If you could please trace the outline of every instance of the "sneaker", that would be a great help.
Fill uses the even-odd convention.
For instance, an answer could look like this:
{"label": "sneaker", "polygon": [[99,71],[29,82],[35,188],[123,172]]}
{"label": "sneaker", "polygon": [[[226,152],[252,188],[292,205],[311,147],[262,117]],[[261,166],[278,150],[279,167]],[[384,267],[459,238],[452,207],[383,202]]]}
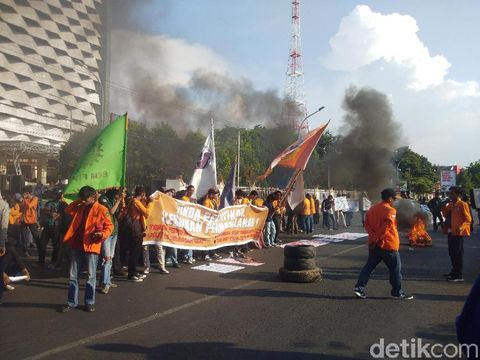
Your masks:
{"label": "sneaker", "polygon": [[113,283],[112,282],[109,286],[112,288],[116,288],[119,286],[117,284]]}
{"label": "sneaker", "polygon": [[193,264],[194,261],[196,261],[192,258],[191,258],[187,260],[187,264]]}
{"label": "sneaker", "polygon": [[5,284],[5,290],[10,291],[16,290],[15,289],[15,287],[11,285],[7,284],[6,286]]}
{"label": "sneaker", "polygon": [[366,299],[366,295],[364,289],[363,289],[359,287],[355,287],[354,289],[354,293],[357,297],[362,299]]}
{"label": "sneaker", "polygon": [[461,276],[449,276],[447,279],[448,282],[464,282],[464,278]]}
{"label": "sneaker", "polygon": [[229,252],[229,258],[234,258],[234,252]]}
{"label": "sneaker", "polygon": [[204,257],[204,261],[211,261],[211,259],[209,255],[205,255]]}
{"label": "sneaker", "polygon": [[85,307],[85,311],[88,312],[94,312],[95,310],[94,304],[86,304]]}
{"label": "sneaker", "polygon": [[219,254],[215,253],[212,255],[213,259],[221,259],[222,258]]}
{"label": "sneaker", "polygon": [[406,294],[402,292],[400,294],[396,295],[392,295],[391,297],[395,299],[404,300],[412,300],[414,297],[411,295]]}
{"label": "sneaker", "polygon": [[148,276],[143,273],[138,273],[134,276],[140,277],[138,278],[144,279]]}
{"label": "sneaker", "polygon": [[73,307],[72,307],[67,304],[63,305],[58,309],[58,312],[63,313],[69,312],[69,311],[73,309]]}
{"label": "sneaker", "polygon": [[169,274],[169,271],[167,269],[163,268],[164,269],[159,269],[159,272],[162,274]]}
{"label": "sneaker", "polygon": [[110,287],[109,285],[105,285],[100,291],[100,293],[104,294],[108,294]]}
{"label": "sneaker", "polygon": [[137,276],[129,276],[128,279],[128,281],[137,282],[143,282],[143,278],[141,278]]}
{"label": "sneaker", "polygon": [[145,274],[145,275],[150,273],[150,268],[148,267],[144,269],[143,274]]}

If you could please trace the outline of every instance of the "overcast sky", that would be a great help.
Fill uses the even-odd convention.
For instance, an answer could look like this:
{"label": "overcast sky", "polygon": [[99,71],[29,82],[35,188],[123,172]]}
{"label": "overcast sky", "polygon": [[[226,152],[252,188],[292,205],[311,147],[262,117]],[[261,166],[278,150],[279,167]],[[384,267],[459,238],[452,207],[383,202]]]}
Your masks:
{"label": "overcast sky", "polygon": [[[391,100],[394,116],[404,132],[402,142],[426,157],[435,164],[446,165],[457,163],[465,166],[480,159],[480,50],[478,38],[480,31],[480,1],[445,0],[355,1],[301,0],[301,32],[307,106],[310,112],[321,106],[326,106],[325,110],[310,119],[311,128],[332,118],[331,131],[338,133],[343,118],[342,101],[346,88],[351,85],[371,87],[387,94]],[[273,89],[283,95],[290,42],[291,0],[164,0],[160,1],[140,1],[130,17],[141,20],[143,34],[135,34],[152,43],[162,42],[163,65],[170,71],[159,80],[174,84],[186,84],[195,70],[203,68],[250,79],[256,88],[263,90]],[[155,75],[155,59],[145,59],[145,69]],[[113,73],[111,81],[129,86],[122,81],[121,75]],[[120,112],[119,105],[112,101],[112,110]]]}

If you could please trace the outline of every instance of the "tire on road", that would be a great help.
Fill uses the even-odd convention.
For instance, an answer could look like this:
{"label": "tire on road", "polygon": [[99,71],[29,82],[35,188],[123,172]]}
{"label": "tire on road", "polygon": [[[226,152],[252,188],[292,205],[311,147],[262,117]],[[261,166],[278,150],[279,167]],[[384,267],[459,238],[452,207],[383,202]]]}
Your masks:
{"label": "tire on road", "polygon": [[291,246],[287,244],[284,248],[284,254],[285,258],[309,259],[315,258],[316,254],[315,246],[307,245]]}
{"label": "tire on road", "polygon": [[316,262],[315,259],[305,259],[291,258],[285,257],[284,260],[284,268],[287,270],[295,271],[310,270],[317,268]]}
{"label": "tire on road", "polygon": [[282,281],[288,282],[303,283],[309,283],[314,282],[321,279],[321,269],[317,268],[311,270],[297,271],[293,271],[287,270],[283,267],[279,269],[279,275]]}

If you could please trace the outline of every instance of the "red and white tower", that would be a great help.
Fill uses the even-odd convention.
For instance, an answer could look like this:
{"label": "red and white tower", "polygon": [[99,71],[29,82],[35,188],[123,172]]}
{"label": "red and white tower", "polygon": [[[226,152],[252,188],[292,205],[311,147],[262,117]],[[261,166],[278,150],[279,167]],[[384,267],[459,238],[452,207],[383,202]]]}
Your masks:
{"label": "red and white tower", "polygon": [[308,120],[303,121],[307,115],[307,110],[305,100],[303,65],[301,51],[300,20],[300,0],[292,0],[292,13],[291,22],[292,26],[290,51],[286,76],[285,95],[289,101],[293,102],[295,106],[284,106],[284,115],[288,123],[292,124],[300,131],[305,132],[309,130]]}

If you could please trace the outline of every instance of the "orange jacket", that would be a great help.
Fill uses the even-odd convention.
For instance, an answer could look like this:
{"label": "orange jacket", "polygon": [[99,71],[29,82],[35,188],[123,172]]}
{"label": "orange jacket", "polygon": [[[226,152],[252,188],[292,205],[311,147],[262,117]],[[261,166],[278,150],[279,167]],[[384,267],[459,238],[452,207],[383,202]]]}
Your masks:
{"label": "orange jacket", "polygon": [[470,228],[472,220],[468,204],[462,200],[458,199],[455,203],[451,202],[445,206],[442,210],[442,212],[445,217],[449,214],[451,214],[451,234],[455,236],[470,236],[471,234]]}
{"label": "orange jacket", "polygon": [[146,207],[142,201],[135,198],[133,198],[131,203],[127,207],[127,213],[132,219],[140,221],[141,225],[144,230],[146,229],[146,220],[148,217],[151,211],[153,204],[154,203],[148,203],[150,204]]}
{"label": "orange jacket", "polygon": [[18,203],[13,206],[15,207],[10,208],[9,220],[9,224],[13,224],[11,225],[17,224],[17,225],[21,223],[22,212],[21,211],[20,206]]}
{"label": "orange jacket", "polygon": [[365,220],[365,228],[368,232],[369,240],[368,238],[369,247],[373,248],[375,245],[384,250],[393,250],[398,251],[400,243],[399,235],[397,229],[396,210],[389,203],[382,201],[374,206],[367,212]]}
{"label": "orange jacket", "polygon": [[24,198],[22,205],[22,219],[25,224],[35,224],[37,221],[37,213],[38,201],[38,197],[34,196],[29,200],[25,199]]}
{"label": "orange jacket", "polygon": [[[109,212],[108,208],[97,202],[95,202],[92,206],[87,218],[85,225],[85,229],[83,239],[83,247],[85,252],[100,254],[101,246],[102,242],[112,233],[114,226],[110,218]],[[86,206],[79,200],[73,202],[65,208],[65,213],[73,217],[72,222],[64,237],[64,242],[68,242],[72,241],[73,237],[81,223]],[[91,239],[91,235],[98,231],[102,232],[102,238],[93,242]]]}

